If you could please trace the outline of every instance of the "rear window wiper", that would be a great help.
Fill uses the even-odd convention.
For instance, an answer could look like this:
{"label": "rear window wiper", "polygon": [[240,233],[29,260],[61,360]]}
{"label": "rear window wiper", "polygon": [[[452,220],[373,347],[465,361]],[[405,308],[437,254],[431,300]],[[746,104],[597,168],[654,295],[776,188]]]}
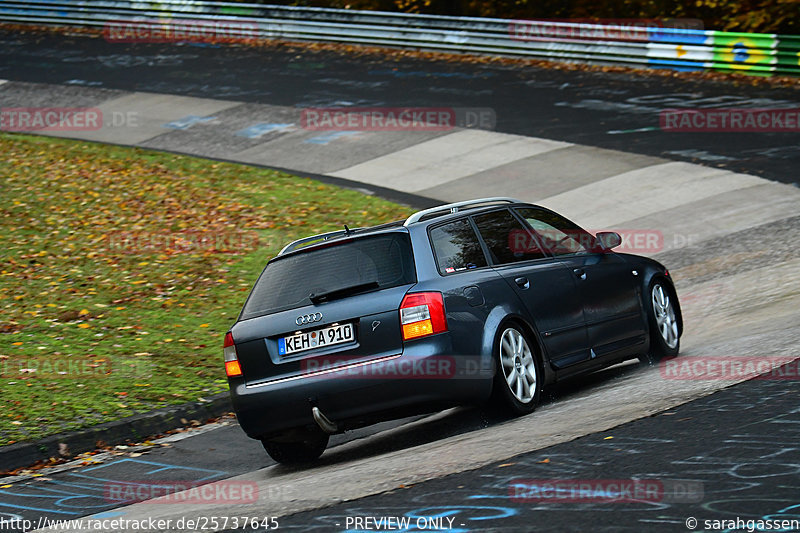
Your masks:
{"label": "rear window wiper", "polygon": [[310,294],[309,299],[315,304],[340,298],[366,291],[379,288],[379,283],[373,280],[372,282],[364,283],[337,289],[330,291],[317,294]]}

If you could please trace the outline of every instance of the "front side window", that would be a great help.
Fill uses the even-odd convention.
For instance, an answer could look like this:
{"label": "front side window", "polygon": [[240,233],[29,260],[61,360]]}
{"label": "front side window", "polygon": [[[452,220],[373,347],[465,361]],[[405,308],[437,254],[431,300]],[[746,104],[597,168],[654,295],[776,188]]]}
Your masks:
{"label": "front side window", "polygon": [[471,225],[467,219],[462,219],[430,229],[430,237],[440,274],[448,274],[486,266],[487,262],[477,237]]}
{"label": "front side window", "polygon": [[597,246],[595,237],[560,215],[546,210],[534,208],[517,208],[517,213],[522,216],[536,233],[545,247],[555,255],[585,254],[594,252]]}
{"label": "front side window", "polygon": [[474,220],[482,237],[490,252],[493,264],[505,264],[548,257],[541,249],[532,234],[507,209],[474,216]]}

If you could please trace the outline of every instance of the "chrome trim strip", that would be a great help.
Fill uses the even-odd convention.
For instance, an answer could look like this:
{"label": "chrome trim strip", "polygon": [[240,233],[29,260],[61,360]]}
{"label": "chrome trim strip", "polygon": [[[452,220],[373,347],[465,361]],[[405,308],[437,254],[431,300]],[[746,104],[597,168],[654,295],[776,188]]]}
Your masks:
{"label": "chrome trim strip", "polygon": [[296,380],[308,378],[349,369],[387,361],[401,357],[403,354],[395,354],[397,355],[388,356],[377,359],[355,363],[327,369],[305,374],[278,379],[269,381],[245,385],[246,389],[256,388],[273,385]]}

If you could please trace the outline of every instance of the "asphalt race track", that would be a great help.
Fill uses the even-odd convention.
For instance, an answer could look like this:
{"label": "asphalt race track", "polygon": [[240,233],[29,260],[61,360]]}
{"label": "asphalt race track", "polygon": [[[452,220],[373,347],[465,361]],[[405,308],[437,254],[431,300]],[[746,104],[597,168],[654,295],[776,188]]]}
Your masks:
{"label": "asphalt race track", "polygon": [[[479,531],[690,531],[687,520],[698,519],[702,531],[705,520],[797,520],[797,479],[800,450],[796,447],[800,418],[796,397],[800,388],[796,382],[758,381],[741,384],[660,414],[562,444],[511,458],[474,470],[322,509],[280,518],[280,529],[303,531],[359,530],[357,519],[391,517],[410,519],[409,531],[424,530],[431,517],[437,517],[452,532]],[[625,479],[653,485],[654,490],[637,501],[613,501],[617,494],[609,492],[614,481]],[[575,499],[566,489],[558,498],[543,490],[549,480],[564,479],[589,486]]]}
{"label": "asphalt race track", "polygon": [[[635,251],[666,263],[676,281],[687,325],[680,359],[747,357],[764,360],[773,369],[800,357],[797,230],[800,225],[796,169],[800,160],[798,133],[667,133],[659,130],[658,114],[666,108],[797,108],[800,98],[794,90],[619,73],[552,70],[496,64],[472,64],[301,50],[107,43],[101,39],[0,35],[0,106],[95,106],[108,118],[100,130],[58,133],[76,138],[159,149],[287,169],[420,206],[480,196],[509,195],[557,209],[593,231],[611,228],[660,235],[657,245]],[[461,409],[394,422],[338,437],[316,466],[301,470],[277,466],[229,419],[138,450],[122,450],[96,464],[0,481],[0,517],[71,518],[90,515],[128,519],[250,515],[279,517],[280,529],[339,531],[375,530],[347,517],[439,517],[449,531],[506,530],[585,530],[587,523],[603,529],[687,531],[686,518],[719,519],[797,518],[797,474],[800,463],[796,362],[794,378],[746,382],[673,378],[661,368],[630,363],[551,389],[535,414],[514,420],[479,409]],[[303,108],[372,107],[455,107],[462,116],[485,117],[484,129],[466,123],[446,132],[312,131],[301,126]],[[175,478],[200,482],[239,481],[257,486],[258,501],[236,505],[167,505],[144,502],[116,509],[103,494],[108,482]],[[664,491],[646,502],[583,501],[556,504],[511,496],[509,485],[516,480],[562,479],[655,480]]]}
{"label": "asphalt race track", "polygon": [[64,84],[288,106],[410,106],[492,108],[496,116],[496,131],[551,139],[688,161],[699,161],[788,183],[798,182],[795,171],[800,161],[798,133],[667,134],[658,131],[658,112],[668,108],[798,108],[800,97],[796,90],[746,86],[624,74],[560,71],[526,67],[418,61],[410,58],[354,57],[327,52],[275,49],[212,47],[208,45],[119,44],[98,39],[28,36],[0,33],[0,78],[43,83]]}

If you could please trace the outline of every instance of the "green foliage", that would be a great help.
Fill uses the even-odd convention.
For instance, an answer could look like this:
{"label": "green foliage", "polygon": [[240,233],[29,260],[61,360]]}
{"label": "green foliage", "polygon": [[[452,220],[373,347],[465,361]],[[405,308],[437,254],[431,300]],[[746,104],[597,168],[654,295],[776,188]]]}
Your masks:
{"label": "green foliage", "polygon": [[293,238],[340,228],[344,222],[355,228],[407,217],[409,209],[374,197],[269,170],[145,150],[22,135],[0,134],[0,311],[0,393],[4,408],[0,415],[0,446],[83,427],[177,403],[196,401],[227,389],[221,354],[222,340],[267,259]]}
{"label": "green foliage", "polygon": [[308,6],[465,16],[528,19],[581,19],[582,23],[589,19],[659,19],[684,18],[699,19],[705,29],[728,31],[794,34],[800,33],[800,1],[796,0],[498,0],[487,2],[479,0],[282,0],[259,2],[266,4],[282,4]]}

